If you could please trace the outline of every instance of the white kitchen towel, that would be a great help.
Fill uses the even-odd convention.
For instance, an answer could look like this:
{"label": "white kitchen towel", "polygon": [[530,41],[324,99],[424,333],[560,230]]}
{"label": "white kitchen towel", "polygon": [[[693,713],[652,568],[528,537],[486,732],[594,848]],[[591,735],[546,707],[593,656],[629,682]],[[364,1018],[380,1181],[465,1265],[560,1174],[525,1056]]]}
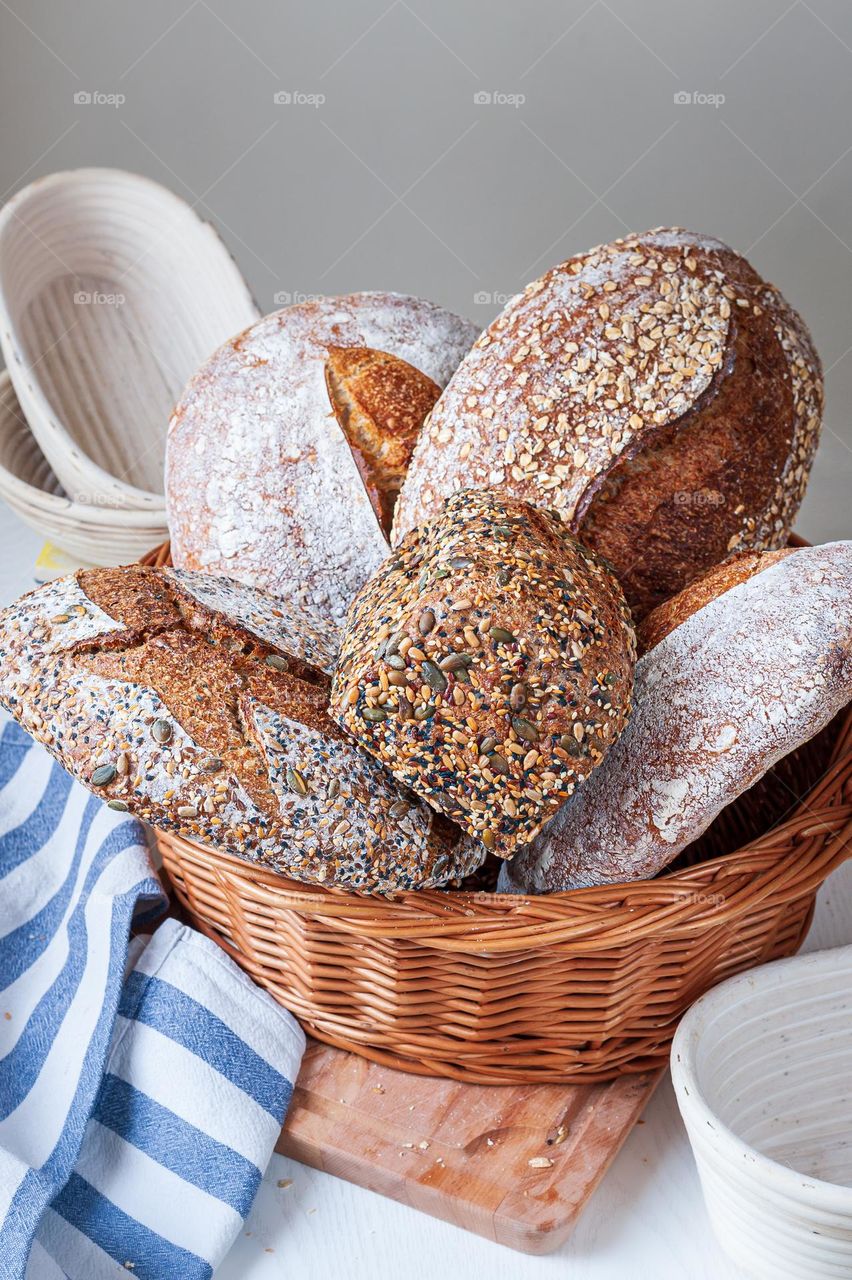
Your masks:
{"label": "white kitchen towel", "polygon": [[211,1276],[247,1214],[286,1112],[305,1042],[298,1024],[206,938],[168,919],[148,941],[129,939],[131,925],[161,912],[166,900],[150,864],[141,825],[90,796],[11,722],[0,733],[0,1280],[93,1280],[131,1274],[139,1280],[200,1280]]}

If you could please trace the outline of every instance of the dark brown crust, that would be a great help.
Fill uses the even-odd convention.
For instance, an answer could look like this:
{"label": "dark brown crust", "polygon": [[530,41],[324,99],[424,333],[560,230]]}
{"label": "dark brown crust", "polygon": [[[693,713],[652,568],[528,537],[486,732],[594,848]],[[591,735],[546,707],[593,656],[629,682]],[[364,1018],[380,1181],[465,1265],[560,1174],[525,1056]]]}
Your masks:
{"label": "dark brown crust", "polygon": [[744,310],[738,319],[725,364],[695,408],[651,443],[613,468],[579,520],[579,536],[613,564],[637,619],[678,591],[708,566],[726,557],[740,533],[743,512],[762,511],[770,506],[792,446],[793,406],[785,359],[768,314]]}
{"label": "dark brown crust", "polygon": [[785,548],[767,552],[753,551],[740,552],[701,575],[675,596],[652,611],[637,628],[637,639],[640,656],[654,647],[692,615],[724,593],[793,553],[796,548]]}
{"label": "dark brown crust", "polygon": [[329,346],[325,370],[326,386],[336,419],[347,440],[379,523],[386,535],[390,532],[395,502],[406,474],[414,444],[426,418],[440,395],[440,387],[429,377],[403,360],[388,353],[365,347]]}
{"label": "dark brown crust", "polygon": [[736,550],[777,548],[785,543],[805,488],[819,432],[822,404],[821,366],[803,322],[773,287],[765,283],[744,259],[719,242],[677,229],[660,229],[601,246],[556,267],[526,289],[482,335],[445,389],[418,441],[397,506],[393,541],[438,510],[441,500],[456,488],[501,486],[518,498],[552,506],[566,523],[613,564],[637,617],[675,593],[697,574]]}

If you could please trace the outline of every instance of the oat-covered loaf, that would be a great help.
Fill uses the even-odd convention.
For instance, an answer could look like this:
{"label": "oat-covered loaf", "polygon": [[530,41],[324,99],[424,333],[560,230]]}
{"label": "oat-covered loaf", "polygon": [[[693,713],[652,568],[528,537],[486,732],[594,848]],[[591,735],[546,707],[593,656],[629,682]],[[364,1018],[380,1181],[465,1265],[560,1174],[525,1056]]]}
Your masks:
{"label": "oat-covered loaf", "polygon": [[129,567],[83,571],[32,591],[0,616],[0,701],[73,775],[117,809],[130,811],[155,825],[202,841],[296,879],[366,891],[386,891],[441,883],[478,865],[484,851],[405,790],[342,734],[326,713],[328,678],[289,649],[301,643],[277,600],[231,582],[189,572]]}
{"label": "oat-covered loaf", "polygon": [[166,487],[174,563],[180,567],[226,575],[279,596],[294,608],[310,607],[324,619],[329,639],[336,644],[349,600],[388,553],[386,537],[393,505],[421,422],[479,331],[474,326],[430,302],[402,295],[376,292],[321,298],[293,305],[268,316],[218,349],[191,380],[173,414],[167,440]]}
{"label": "oat-covered loaf", "polygon": [[418,441],[396,509],[394,540],[436,512],[443,498],[459,488],[502,486],[524,500],[553,507],[586,544],[602,553],[613,565],[637,618],[681,589],[698,574],[736,550],[784,546],[803,495],[819,433],[823,396],[820,364],[802,319],[740,256],[720,242],[678,229],[660,229],[604,245],[562,263],[528,286],[484,332],[452,378]]}
{"label": "oat-covered loaf", "polygon": [[555,515],[497,492],[471,491],[454,496],[435,520],[410,534],[362,589],[351,608],[333,685],[331,712],[343,726],[399,779],[503,857],[533,837],[541,825],[599,764],[622,730],[629,710],[636,641],[622,592],[609,570],[573,538]]}
{"label": "oat-covered loaf", "polygon": [[599,770],[561,810],[537,840],[501,871],[501,890],[533,893],[649,878],[666,866],[684,847],[700,836],[722,809],[763,776],[775,764],[819,732],[852,699],[852,542],[840,542],[795,551],[727,589],[677,625],[637,663],[633,713],[628,727]]}

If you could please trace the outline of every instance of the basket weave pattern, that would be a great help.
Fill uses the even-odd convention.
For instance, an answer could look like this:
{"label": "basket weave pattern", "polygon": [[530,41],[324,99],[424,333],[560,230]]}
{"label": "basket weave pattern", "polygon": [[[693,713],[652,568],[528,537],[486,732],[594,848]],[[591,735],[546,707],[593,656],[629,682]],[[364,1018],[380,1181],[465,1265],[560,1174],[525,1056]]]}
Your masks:
{"label": "basket weave pattern", "polygon": [[[716,846],[735,850],[653,880],[528,898],[473,891],[420,890],[385,899],[298,884],[173,834],[158,833],[158,844],[175,892],[195,923],[294,1014],[315,1037],[396,1068],[482,1083],[594,1082],[663,1065],[679,1017],[700,994],[727,976],[797,950],[809,927],[817,890],[827,875],[852,854],[852,709],[847,709],[827,731],[786,762],[786,777],[819,778],[804,800],[790,796],[790,783],[779,776],[777,790],[790,797],[784,821],[764,832],[770,806],[766,787],[757,786],[721,817],[701,842],[702,858]],[[167,563],[167,546],[147,558],[147,563]],[[763,833],[737,847],[744,831]]]}

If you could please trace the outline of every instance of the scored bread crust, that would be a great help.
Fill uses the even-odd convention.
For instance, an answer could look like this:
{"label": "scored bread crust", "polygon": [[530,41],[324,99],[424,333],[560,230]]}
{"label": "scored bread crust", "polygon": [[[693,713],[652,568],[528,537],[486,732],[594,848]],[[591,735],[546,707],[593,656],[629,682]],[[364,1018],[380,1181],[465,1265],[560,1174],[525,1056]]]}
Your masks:
{"label": "scored bread crust", "polygon": [[705,831],[718,813],[762,777],[773,765],[817,734],[852,699],[852,541],[799,549],[728,589],[688,617],[637,662],[632,719],[602,766],[532,844],[501,872],[500,890],[526,893],[548,892],[653,877]]}
{"label": "scored bread crust", "polygon": [[619,586],[607,568],[571,536],[554,514],[492,491],[470,492],[452,497],[436,520],[411,534],[362,589],[351,608],[332,691],[330,714],[404,783],[502,857],[530,839],[555,810],[598,767],[623,727],[629,708],[635,645],[632,623]]}
{"label": "scored bread crust", "polygon": [[424,421],[440,395],[441,388],[429,377],[398,357],[368,348],[330,346],[325,365],[325,376],[329,399],[338,422],[348,442],[377,519],[385,536],[389,536],[394,506],[407,470],[414,444]]}
{"label": "scored bread crust", "polygon": [[298,610],[307,607],[326,619],[327,637],[336,644],[350,597],[387,554],[388,546],[350,446],[336,418],[324,377],[330,347],[370,348],[398,357],[443,388],[479,330],[453,314],[422,299],[387,293],[364,293],[298,303],[268,316],[217,350],[188,384],[171,419],[167,444],[166,485],[174,563],[181,567],[229,576],[277,595]]}
{"label": "scored bread crust", "polygon": [[232,582],[184,571],[133,567],[84,571],[36,589],[0,615],[0,701],[75,777],[114,807],[297,880],[343,886],[361,892],[385,892],[437,884],[475,869],[485,852],[407,792],[342,734],[327,714],[328,677],[285,647],[294,634],[277,600]]}
{"label": "scored bread crust", "polygon": [[720,242],[673,227],[628,237],[571,258],[528,286],[483,333],[446,388],[418,440],[396,510],[392,542],[436,512],[442,500],[457,489],[502,486],[517,497],[554,508],[581,538],[611,561],[638,617],[734,550],[783,546],[803,496],[823,412],[820,363],[801,318],[742,258]]}

